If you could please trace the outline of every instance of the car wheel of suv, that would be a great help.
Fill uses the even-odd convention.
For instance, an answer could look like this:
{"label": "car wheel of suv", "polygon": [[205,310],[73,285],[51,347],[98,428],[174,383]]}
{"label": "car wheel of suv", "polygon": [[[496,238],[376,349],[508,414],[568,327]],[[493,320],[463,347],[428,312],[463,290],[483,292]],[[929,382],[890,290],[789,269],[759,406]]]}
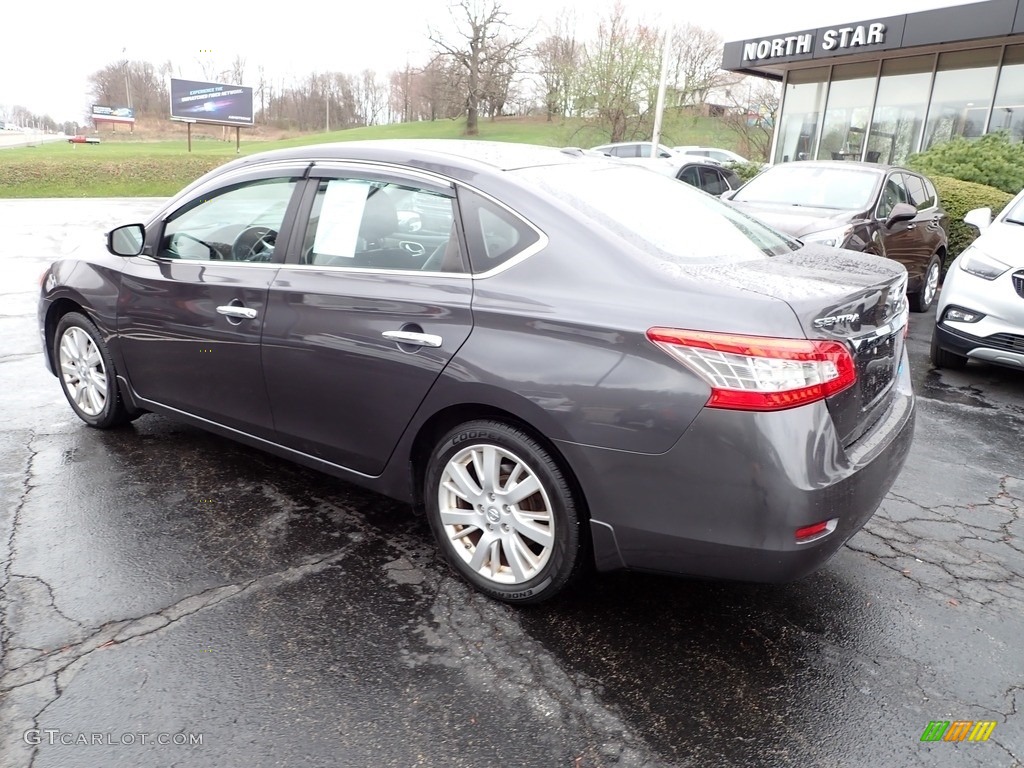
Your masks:
{"label": "car wheel of suv", "polygon": [[938,344],[938,334],[937,330],[933,328],[930,352],[931,361],[934,367],[940,369],[944,368],[957,370],[962,369],[968,364],[968,358],[941,348]]}
{"label": "car wheel of suv", "polygon": [[938,293],[941,270],[941,265],[938,255],[934,255],[929,263],[924,275],[921,289],[910,297],[912,310],[916,312],[926,312],[931,308],[935,298]]}
{"label": "car wheel of suv", "polygon": [[584,536],[577,504],[565,473],[540,443],[521,430],[504,423],[490,420],[465,423],[448,433],[433,450],[426,474],[424,496],[430,525],[448,562],[477,589],[499,600],[518,604],[537,603],[554,597],[579,575],[584,558]]}
{"label": "car wheel of suv", "polygon": [[73,409],[82,421],[93,427],[105,429],[124,424],[137,415],[127,409],[119,392],[114,364],[97,328],[84,314],[72,312],[63,316],[58,324],[54,338],[53,356],[63,391]]}

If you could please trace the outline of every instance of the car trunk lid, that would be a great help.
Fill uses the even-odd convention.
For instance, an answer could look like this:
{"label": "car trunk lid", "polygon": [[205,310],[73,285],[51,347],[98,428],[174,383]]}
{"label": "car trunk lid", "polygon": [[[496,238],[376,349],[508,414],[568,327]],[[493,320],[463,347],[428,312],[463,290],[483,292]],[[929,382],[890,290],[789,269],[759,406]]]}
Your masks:
{"label": "car trunk lid", "polygon": [[891,260],[832,248],[807,246],[790,254],[767,259],[700,268],[702,275],[722,280],[735,287],[785,301],[792,309],[806,338],[839,341],[847,345],[854,360],[857,377],[854,385],[828,398],[826,402],[844,446],[852,444],[880,418],[891,401],[903,351],[908,316],[905,268]]}

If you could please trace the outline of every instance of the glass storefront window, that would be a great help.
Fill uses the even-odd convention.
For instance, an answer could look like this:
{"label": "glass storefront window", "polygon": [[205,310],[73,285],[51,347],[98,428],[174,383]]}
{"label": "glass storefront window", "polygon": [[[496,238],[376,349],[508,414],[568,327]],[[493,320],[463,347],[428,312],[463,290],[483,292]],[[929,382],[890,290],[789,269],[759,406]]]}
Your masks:
{"label": "glass storefront window", "polygon": [[775,162],[786,162],[796,160],[807,160],[815,157],[815,143],[820,116],[824,106],[829,67],[795,70],[789,73],[781,112],[782,116],[775,156]]}
{"label": "glass storefront window", "polygon": [[925,139],[922,149],[927,149],[936,144],[961,136],[969,138],[979,137],[984,134],[989,107],[993,96],[1000,53],[999,47],[943,53],[939,57],[927,123]]}
{"label": "glass storefront window", "polygon": [[988,128],[989,132],[1005,131],[1012,141],[1024,141],[1024,45],[1007,46],[999,79],[995,102]]}
{"label": "glass storefront window", "polygon": [[916,150],[927,109],[927,101],[935,58],[931,55],[886,60],[883,63],[865,159],[870,162],[877,162],[885,164],[901,164]]}
{"label": "glass storefront window", "polygon": [[878,63],[869,61],[850,65],[837,65],[833,69],[817,159],[852,160],[861,160],[873,100]]}

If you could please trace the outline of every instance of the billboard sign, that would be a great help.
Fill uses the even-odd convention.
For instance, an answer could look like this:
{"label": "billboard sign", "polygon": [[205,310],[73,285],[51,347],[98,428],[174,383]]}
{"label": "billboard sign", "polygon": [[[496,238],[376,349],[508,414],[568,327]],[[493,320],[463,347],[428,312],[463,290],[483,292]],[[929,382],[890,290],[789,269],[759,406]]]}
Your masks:
{"label": "billboard sign", "polygon": [[98,105],[92,105],[92,109],[91,116],[94,122],[99,121],[130,123],[135,123],[134,110],[126,107],[114,107]]}
{"label": "billboard sign", "polygon": [[176,79],[171,78],[170,115],[172,120],[229,125],[250,126],[254,124],[253,89],[245,86],[211,83]]}

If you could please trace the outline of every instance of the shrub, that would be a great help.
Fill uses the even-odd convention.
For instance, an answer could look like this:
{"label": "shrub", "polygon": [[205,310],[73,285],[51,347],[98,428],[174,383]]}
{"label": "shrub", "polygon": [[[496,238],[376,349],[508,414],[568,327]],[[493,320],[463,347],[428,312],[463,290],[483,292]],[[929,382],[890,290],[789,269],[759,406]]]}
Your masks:
{"label": "shrub", "polygon": [[936,186],[940,202],[949,215],[949,247],[944,268],[974,240],[978,233],[976,229],[964,223],[963,219],[966,213],[975,208],[989,207],[995,216],[1012,199],[1012,195],[993,187],[940,175],[929,176]]}
{"label": "shrub", "polygon": [[991,186],[1013,195],[1024,188],[1024,143],[1011,143],[1005,133],[992,133],[970,140],[960,137],[935,146],[924,152],[912,155],[907,162],[908,167],[931,176],[945,176],[964,181]]}
{"label": "shrub", "polygon": [[760,173],[763,167],[761,163],[752,162],[744,163],[736,163],[725,164],[728,168],[736,173],[744,183]]}

